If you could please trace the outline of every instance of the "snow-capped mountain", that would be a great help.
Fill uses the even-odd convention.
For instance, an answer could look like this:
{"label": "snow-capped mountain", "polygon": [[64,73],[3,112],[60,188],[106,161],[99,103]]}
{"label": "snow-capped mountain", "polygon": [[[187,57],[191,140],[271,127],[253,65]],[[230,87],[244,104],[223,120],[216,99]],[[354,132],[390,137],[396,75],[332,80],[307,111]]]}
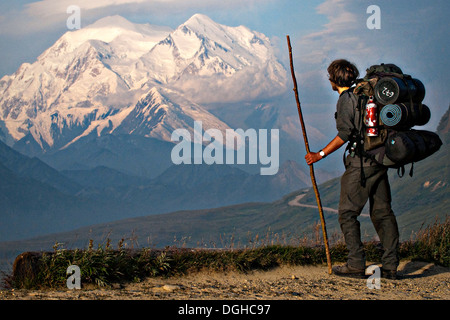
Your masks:
{"label": "snow-capped mountain", "polygon": [[145,24],[134,24],[119,16],[104,18],[80,30],[67,32],[31,64],[25,62],[14,74],[0,78],[0,139],[11,145],[21,140],[27,143],[35,143],[43,150],[64,148],[84,136],[120,133],[141,135],[170,141],[170,133],[176,128],[190,128],[195,120],[200,120],[212,127],[223,130],[229,126],[208,112],[199,103],[208,101],[250,99],[269,93],[277,94],[285,89],[286,71],[277,60],[267,37],[245,27],[230,27],[218,24],[206,16],[197,14],[176,29]]}
{"label": "snow-capped mountain", "polygon": [[181,128],[185,128],[192,132],[194,121],[202,121],[203,127],[206,130],[210,128],[218,129],[224,132],[229,126],[214,116],[201,106],[184,98],[174,91],[166,88],[158,87],[154,87],[146,94],[133,106],[121,109],[97,120],[91,121],[89,127],[81,134],[67,144],[64,148],[83,137],[92,134],[99,136],[103,134],[135,134],[146,137],[150,137],[165,141],[171,141],[171,136],[174,129]]}
{"label": "snow-capped mountain", "polygon": [[283,66],[277,61],[269,40],[265,35],[251,30],[243,26],[231,27],[216,23],[204,15],[196,14],[178,28],[141,58],[144,68],[147,72],[146,76],[179,89],[190,98],[197,102],[218,102],[248,100],[252,98],[261,97],[265,92],[275,95],[285,90],[286,72]]}

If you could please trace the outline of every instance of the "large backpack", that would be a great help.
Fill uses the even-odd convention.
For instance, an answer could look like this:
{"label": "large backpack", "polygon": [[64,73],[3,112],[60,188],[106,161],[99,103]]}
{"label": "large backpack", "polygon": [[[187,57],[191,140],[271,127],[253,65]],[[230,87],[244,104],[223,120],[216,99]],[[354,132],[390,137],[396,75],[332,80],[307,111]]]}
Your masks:
{"label": "large backpack", "polygon": [[[425,88],[421,81],[403,73],[399,67],[393,64],[383,64],[372,66],[366,70],[365,78],[358,80],[353,91],[358,98],[357,109],[360,116],[359,132],[354,132],[348,148],[360,155],[361,161],[365,158],[369,158],[379,164],[391,168],[397,168],[400,176],[404,175],[404,165],[411,163],[410,177],[413,173],[413,164],[428,157],[438,151],[442,144],[440,137],[434,132],[412,129],[415,126],[425,125],[429,121],[431,113],[429,108],[422,103],[425,96]],[[371,98],[377,105],[378,128],[378,136],[367,136],[364,120],[366,105]],[[361,184],[365,185],[365,178],[362,170]]]}

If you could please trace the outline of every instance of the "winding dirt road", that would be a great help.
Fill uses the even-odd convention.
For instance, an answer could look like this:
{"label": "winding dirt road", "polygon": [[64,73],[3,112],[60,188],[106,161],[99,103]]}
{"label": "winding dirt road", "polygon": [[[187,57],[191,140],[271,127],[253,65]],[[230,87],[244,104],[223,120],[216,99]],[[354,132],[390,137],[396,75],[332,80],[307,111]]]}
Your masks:
{"label": "winding dirt road", "polygon": [[[306,196],[306,193],[302,193],[294,198],[294,199],[288,202],[288,205],[293,206],[303,207],[312,208],[317,208],[317,205],[312,205],[300,203],[301,199],[305,196]],[[323,211],[327,211],[336,214],[338,214],[338,210],[333,208],[327,207],[322,207]],[[370,215],[367,213],[361,213],[361,216],[369,217]]]}

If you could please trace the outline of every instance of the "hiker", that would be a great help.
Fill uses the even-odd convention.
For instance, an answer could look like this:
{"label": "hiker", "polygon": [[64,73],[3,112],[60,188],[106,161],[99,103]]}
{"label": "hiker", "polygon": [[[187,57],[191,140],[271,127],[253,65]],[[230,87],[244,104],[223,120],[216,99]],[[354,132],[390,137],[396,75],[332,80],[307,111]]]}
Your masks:
{"label": "hiker", "polygon": [[[349,276],[364,276],[365,270],[365,255],[361,240],[360,223],[357,219],[368,200],[370,204],[370,217],[385,251],[382,257],[382,277],[393,279],[397,277],[399,236],[397,221],[391,207],[391,195],[387,172],[388,168],[378,164],[365,157],[360,158],[356,151],[356,154],[348,155],[345,159],[345,172],[341,179],[341,188],[339,206],[339,221],[349,253],[346,265],[334,267],[333,272],[338,275]],[[359,131],[357,109],[357,99],[353,92],[353,86],[359,75],[359,71],[355,65],[346,60],[334,60],[327,69],[332,90],[339,93],[335,116],[338,135],[324,148],[318,152],[310,152],[305,157],[307,164],[310,165],[324,158],[338,149],[346,143],[351,141],[352,134]],[[361,174],[364,174],[365,184],[361,184]]]}

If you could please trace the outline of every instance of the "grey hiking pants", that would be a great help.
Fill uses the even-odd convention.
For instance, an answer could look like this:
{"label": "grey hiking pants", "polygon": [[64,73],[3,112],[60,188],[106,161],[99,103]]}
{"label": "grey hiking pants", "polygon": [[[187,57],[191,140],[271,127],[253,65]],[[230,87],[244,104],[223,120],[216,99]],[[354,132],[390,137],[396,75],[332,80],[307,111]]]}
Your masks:
{"label": "grey hiking pants", "polygon": [[390,270],[396,270],[399,262],[398,256],[399,234],[396,218],[391,208],[391,195],[387,172],[387,168],[379,166],[367,166],[363,167],[366,179],[366,184],[363,188],[360,183],[361,179],[361,168],[348,164],[346,170],[341,179],[341,188],[339,208],[339,221],[349,253],[347,262],[350,266],[360,269],[365,269],[365,256],[361,239],[360,223],[357,219],[368,200],[370,205],[370,217],[384,249],[385,250],[382,259],[383,269]]}

